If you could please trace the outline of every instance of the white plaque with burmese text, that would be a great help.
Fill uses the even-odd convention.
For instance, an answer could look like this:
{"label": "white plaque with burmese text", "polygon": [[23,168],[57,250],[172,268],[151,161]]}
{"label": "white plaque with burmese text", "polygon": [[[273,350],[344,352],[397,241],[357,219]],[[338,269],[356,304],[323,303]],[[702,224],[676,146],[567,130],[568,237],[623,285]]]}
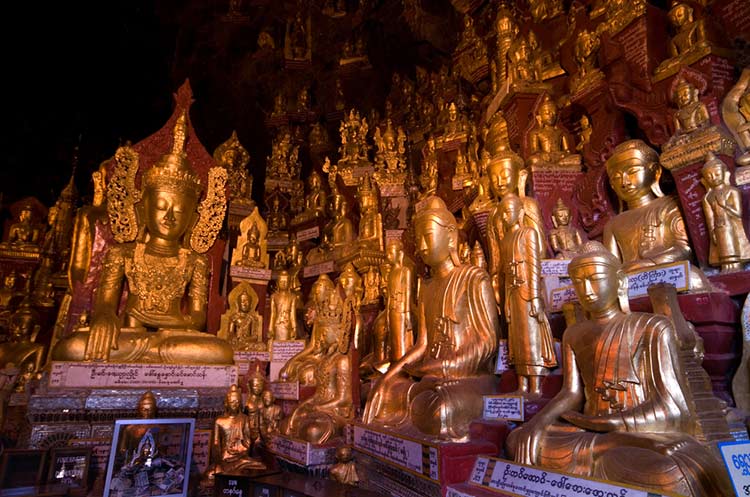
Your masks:
{"label": "white plaque with burmese text", "polygon": [[318,225],[313,227],[301,230],[296,232],[296,241],[300,242],[313,239],[318,237],[320,233]]}
{"label": "white plaque with burmese text", "polygon": [[520,421],[524,421],[524,400],[522,395],[485,395],[483,398],[483,419],[490,420]]}
{"label": "white plaque with burmese text", "polygon": [[128,387],[134,388],[153,387],[180,387],[185,388],[216,387],[227,388],[238,381],[238,366],[218,365],[188,365],[142,364],[92,363],[60,362],[52,362],[49,385],[54,388],[105,388]]}
{"label": "white plaque with burmese text", "polygon": [[299,382],[292,382],[272,381],[270,384],[270,389],[276,399],[283,400],[299,400]]}
{"label": "white plaque with burmese text", "polygon": [[335,265],[334,261],[331,260],[303,267],[303,277],[305,278],[317,276],[333,272],[335,269]]}
{"label": "white plaque with burmese text", "polygon": [[651,267],[628,274],[628,294],[629,298],[634,298],[646,295],[649,287],[655,284],[664,283],[670,284],[675,286],[678,292],[687,290],[689,286],[689,262],[685,261],[681,261],[673,263],[660,265]]}

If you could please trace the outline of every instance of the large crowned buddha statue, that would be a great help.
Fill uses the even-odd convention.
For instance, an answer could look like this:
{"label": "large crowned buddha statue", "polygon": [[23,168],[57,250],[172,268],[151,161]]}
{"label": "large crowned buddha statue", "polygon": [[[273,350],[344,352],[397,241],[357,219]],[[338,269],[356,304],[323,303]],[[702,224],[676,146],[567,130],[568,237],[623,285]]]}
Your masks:
{"label": "large crowned buddha statue", "polygon": [[518,462],[569,473],[647,487],[651,489],[696,497],[705,496],[733,495],[724,468],[708,446],[703,445],[693,437],[699,430],[696,412],[690,407],[691,387],[681,352],[680,337],[673,321],[664,315],[629,312],[627,293],[628,279],[619,260],[597,242],[588,242],[583,254],[574,258],[569,265],[569,274],[581,304],[590,319],[568,326],[562,341],[563,383],[561,391],[534,417],[509,435],[506,445],[509,455]]}
{"label": "large crowned buddha statue", "polygon": [[449,440],[461,440],[468,436],[470,422],[482,414],[482,395],[495,391],[495,379],[490,368],[498,344],[499,322],[491,284],[487,272],[469,264],[461,264],[458,257],[458,226],[453,215],[439,197],[432,196],[422,201],[414,217],[417,250],[423,261],[430,267],[432,276],[421,286],[417,313],[419,322],[416,343],[401,359],[391,364],[386,373],[375,381],[368,398],[363,418],[365,423],[390,427],[406,433]]}
{"label": "large crowned buddha statue", "polygon": [[[603,243],[614,254],[622,260],[624,271],[628,272],[660,264],[689,260],[691,256],[691,250],[683,218],[676,199],[672,196],[665,196],[658,183],[662,170],[657,153],[641,140],[633,139],[619,144],[605,164],[610,183],[621,202],[627,204],[627,209],[610,219],[604,228]],[[690,289],[708,288],[709,284],[700,270],[691,266],[690,279]]]}
{"label": "large crowned buddha statue", "polygon": [[[52,352],[53,360],[201,364],[233,364],[233,352],[228,343],[212,335],[199,331],[205,328],[209,277],[209,262],[204,253],[212,246],[221,227],[226,206],[224,188],[227,174],[225,168],[215,167],[208,172],[208,187],[204,200],[198,205],[202,188],[199,178],[193,171],[184,148],[187,136],[187,118],[185,110],[175,122],[172,148],[141,176],[141,190],[135,189],[135,179],[138,168],[138,154],[132,149],[128,152],[133,160],[117,163],[108,187],[108,212],[116,243],[109,247],[103,265],[94,302],[90,331],[78,331],[58,342]],[[129,285],[123,312],[118,315],[125,279]]]}

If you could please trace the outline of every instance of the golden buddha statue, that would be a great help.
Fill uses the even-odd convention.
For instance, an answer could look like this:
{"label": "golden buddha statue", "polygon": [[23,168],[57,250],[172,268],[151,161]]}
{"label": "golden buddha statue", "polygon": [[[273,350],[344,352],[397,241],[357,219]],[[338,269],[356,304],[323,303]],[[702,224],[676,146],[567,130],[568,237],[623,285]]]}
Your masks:
{"label": "golden buddha statue", "polygon": [[248,417],[248,425],[251,442],[256,443],[260,441],[261,437],[261,413],[264,406],[262,396],[266,386],[266,379],[261,369],[260,363],[256,362],[255,368],[248,377],[247,386],[247,396],[243,411]]}
{"label": "golden buddha statue", "polygon": [[298,295],[293,292],[290,287],[290,275],[285,269],[279,272],[276,286],[276,290],[272,293],[270,301],[269,333],[271,336],[271,340],[293,340],[297,338],[297,328],[296,315],[298,300]]}
{"label": "golden buddha statue", "polygon": [[413,261],[406,258],[401,240],[397,239],[392,239],[388,241],[386,253],[390,266],[387,278],[386,302],[388,330],[386,343],[387,357],[388,362],[393,364],[399,361],[414,345],[415,303],[414,299],[415,277]]}
{"label": "golden buddha statue", "polygon": [[530,29],[527,34],[528,38],[528,46],[531,51],[531,58],[539,76],[540,80],[547,80],[565,74],[565,70],[561,66],[559,62],[553,57],[551,52],[543,48],[540,44],[534,30]]}
{"label": "golden buddha statue", "polygon": [[703,209],[710,238],[709,263],[714,266],[721,266],[721,273],[737,271],[741,270],[744,262],[750,261],[750,243],[743,225],[742,196],[739,189],[730,184],[730,172],[726,164],[709,151],[702,172],[702,181],[707,191],[702,201]]}
{"label": "golden buddha statue", "polygon": [[221,316],[220,327],[217,336],[227,341],[232,347],[234,351],[264,351],[268,348],[267,344],[263,339],[263,316],[257,312],[258,297],[251,285],[245,282],[241,282],[228,295],[229,309]]}
{"label": "golden buddha statue", "polygon": [[583,245],[583,237],[578,229],[570,224],[571,218],[571,213],[569,208],[559,196],[553,209],[552,221],[554,227],[549,233],[549,239],[550,245],[557,258],[568,259],[580,253],[581,246]]}
{"label": "golden buddha statue", "polygon": [[[627,203],[627,209],[609,220],[604,228],[603,243],[614,254],[622,260],[624,271],[628,272],[656,265],[690,259],[691,251],[683,218],[676,200],[673,196],[665,196],[658,185],[662,170],[657,153],[641,140],[634,139],[620,143],[605,164],[610,183],[621,202]],[[691,265],[690,289],[708,288],[709,285],[701,271]]]}
{"label": "golden buddha statue", "polygon": [[529,133],[527,138],[529,155],[528,162],[531,167],[540,166],[548,168],[570,168],[581,169],[581,156],[571,152],[565,130],[558,122],[558,112],[556,104],[547,93],[545,93],[537,110],[535,117],[537,124]]}
{"label": "golden buddha statue", "polygon": [[8,341],[0,344],[0,368],[5,368],[14,365],[23,371],[28,363],[33,365],[35,373],[41,370],[44,357],[44,347],[34,342],[40,330],[37,314],[33,309],[28,295],[21,303],[18,309],[10,315]]}
{"label": "golden buddha statue", "polygon": [[575,42],[574,51],[574,55],[578,70],[577,73],[571,76],[569,85],[571,93],[575,94],[584,90],[604,79],[604,74],[597,66],[597,58],[600,45],[600,39],[597,34],[584,29],[579,32]]}
{"label": "golden buddha statue", "polygon": [[266,388],[262,393],[261,397],[262,403],[260,422],[261,437],[264,439],[268,439],[271,435],[279,433],[280,423],[283,417],[282,407],[275,405],[275,398],[273,392]]}
{"label": "golden buddha statue", "polygon": [[405,156],[406,150],[405,146],[406,136],[402,127],[394,127],[391,119],[387,119],[385,128],[381,131],[381,127],[376,128],[375,134],[373,139],[377,148],[375,159],[375,166],[376,170],[375,177],[378,184],[392,183],[393,184],[403,184],[406,178],[406,160]]}
{"label": "golden buddha statue", "polygon": [[21,250],[39,252],[42,239],[42,232],[38,225],[33,222],[33,207],[31,203],[26,203],[21,208],[16,222],[10,225],[7,240],[0,245],[4,248],[12,248]]}
{"label": "golden buddha statue", "polygon": [[287,220],[286,213],[281,209],[279,196],[275,195],[272,201],[268,216],[268,229],[270,233],[275,233],[287,230]]}
{"label": "golden buddha statue", "polygon": [[[143,174],[141,192],[135,191],[134,179],[138,164],[137,159],[127,165],[131,168],[117,167],[109,184],[108,201],[111,227],[118,243],[109,247],[103,264],[92,315],[90,333],[78,332],[58,342],[52,352],[52,360],[75,361],[91,360],[96,361],[207,364],[233,364],[233,350],[225,341],[200,331],[206,324],[209,265],[205,253],[213,244],[222,224],[226,205],[224,194],[226,170],[217,166],[209,171],[207,194],[198,209],[201,187],[199,179],[192,171],[184,149],[187,132],[185,112],[176,120],[172,149]],[[129,293],[124,306],[124,324],[118,315],[125,278],[128,282]],[[136,216],[135,201],[142,198],[142,218]],[[192,225],[188,242],[185,238]],[[187,288],[189,297],[183,302]]]}
{"label": "golden buddha statue", "polygon": [[576,151],[583,152],[584,148],[589,144],[591,136],[593,130],[591,126],[590,120],[588,116],[584,114],[581,117],[579,122],[580,126],[580,130],[578,133],[578,142],[576,146]]}
{"label": "golden buddha statue", "polygon": [[514,194],[507,194],[501,200],[497,213],[502,220],[504,236],[500,244],[501,273],[504,284],[504,313],[508,326],[508,349],[509,361],[513,364],[519,379],[519,392],[533,396],[541,396],[541,381],[557,363],[555,355],[551,330],[546,316],[541,287],[541,261],[540,256],[542,242],[535,229],[524,226],[523,221],[524,214],[521,199]]}
{"label": "golden buddha statue", "polygon": [[325,216],[326,212],[327,198],[326,192],[323,188],[322,180],[320,175],[317,171],[313,170],[308,180],[308,192],[305,197],[304,204],[304,210],[293,218],[291,224],[296,225]]}
{"label": "golden buddha statue", "polygon": [[556,397],[531,419],[510,434],[506,442],[507,453],[518,462],[589,477],[598,478],[696,497],[705,496],[732,495],[731,487],[721,463],[708,446],[701,445],[692,435],[696,432],[697,422],[687,400],[691,393],[679,347],[680,340],[672,321],[666,316],[644,313],[630,313],[628,307],[627,278],[618,259],[596,242],[590,242],[582,254],[570,261],[569,273],[580,302],[590,319],[568,327],[563,337],[563,387]]}
{"label": "golden buddha statue", "polygon": [[519,31],[518,25],[512,12],[502,4],[497,13],[494,25],[494,29],[496,37],[496,44],[495,71],[493,74],[493,84],[498,88],[507,81],[510,73],[508,67],[509,61],[508,56],[511,49],[511,45],[518,35]]}
{"label": "golden buddha statue", "polygon": [[699,91],[691,84],[682,78],[676,85],[673,98],[678,107],[674,120],[675,133],[664,147],[669,148],[679,143],[684,143],[690,139],[691,135],[697,131],[704,129],[710,125],[710,119],[707,107],[699,99]]}
{"label": "golden buddha statue", "polygon": [[216,473],[240,473],[250,470],[266,469],[266,465],[258,458],[251,457],[250,453],[253,448],[254,439],[251,430],[249,417],[241,411],[241,392],[237,385],[231,385],[225,399],[225,413],[217,418],[214,424],[212,443],[212,458],[214,462],[213,466],[209,473],[210,478]]}
{"label": "golden buddha statue", "polygon": [[750,165],[750,68],[745,68],[737,82],[727,94],[724,98],[721,109],[723,120],[734,136],[739,146],[740,152],[740,156],[735,159],[736,166],[745,166]]}
{"label": "golden buddha statue", "polygon": [[363,417],[363,422],[388,426],[416,434],[450,440],[462,440],[468,436],[469,423],[482,414],[482,395],[495,391],[495,378],[489,370],[497,348],[499,328],[498,316],[487,273],[473,266],[460,264],[458,258],[458,228],[455,218],[440,198],[432,196],[423,201],[414,218],[417,249],[422,259],[431,269],[432,277],[422,285],[418,302],[419,329],[415,345],[399,360],[391,364],[387,372],[377,380],[370,392]]}
{"label": "golden buddha statue", "polygon": [[355,486],[359,483],[359,477],[357,473],[351,447],[346,445],[341,445],[336,450],[336,463],[330,470],[330,475],[332,479],[340,483]]}
{"label": "golden buddha statue", "polygon": [[334,257],[340,257],[346,250],[350,248],[356,237],[354,225],[348,216],[349,212],[348,203],[345,196],[337,193],[334,197],[332,203],[333,218],[325,230],[328,234],[330,241],[330,249],[333,251]]}
{"label": "golden buddha statue", "polygon": [[97,234],[102,238],[108,230],[104,229],[109,222],[106,204],[106,170],[105,163],[101,163],[97,171],[92,172],[93,197],[90,205],[80,208],[76,214],[72,236],[70,260],[68,264],[68,285],[71,292],[77,284],[83,284],[90,275],[90,265],[93,254],[97,253],[102,249],[101,244],[96,244]]}
{"label": "golden buddha statue", "polygon": [[319,308],[320,316],[316,317],[316,325],[322,327],[317,331],[321,356],[313,372],[316,389],[313,396],[301,402],[288,418],[283,421],[281,430],[284,434],[316,444],[321,444],[342,436],[344,427],[350,422],[354,415],[351,354],[349,352],[350,341],[357,332],[354,320],[359,314],[358,308],[361,297],[361,280],[350,264],[340,278],[337,286],[328,293],[325,301]]}
{"label": "golden buddha statue", "polygon": [[0,289],[0,309],[11,309],[15,307],[14,305],[21,295],[16,289],[17,274],[14,269],[3,277],[3,285]]}
{"label": "golden buddha statue", "polygon": [[[122,434],[118,440],[117,453],[125,455],[125,459],[129,461],[138,453],[137,449],[141,441],[153,426],[146,424],[132,424],[124,427]],[[143,393],[139,399],[136,406],[136,415],[137,419],[156,419],[158,415],[158,409],[156,396],[150,390]]]}
{"label": "golden buddha statue", "polygon": [[560,0],[529,0],[529,5],[530,13],[534,22],[538,23],[550,19],[552,19],[562,14],[564,10],[563,2]]}
{"label": "golden buddha statue", "polygon": [[274,98],[274,102],[273,109],[271,115],[272,119],[273,118],[281,117],[286,115],[286,100],[283,91],[279,91]]}
{"label": "golden buddha statue", "polygon": [[475,77],[476,73],[486,66],[487,62],[487,49],[483,40],[477,35],[471,14],[467,13],[464,16],[464,27],[458,44],[454,52],[454,60],[456,60],[454,67],[455,72],[471,82]]}
{"label": "golden buddha statue", "polygon": [[252,267],[261,268],[267,265],[262,261],[263,255],[260,242],[260,231],[257,224],[253,224],[247,233],[246,236],[247,241],[242,245],[241,257],[239,261],[237,261],[236,265],[246,267]]}
{"label": "golden buddha statue", "polygon": [[360,161],[366,162],[368,149],[367,138],[369,128],[366,117],[361,117],[358,111],[351,109],[348,116],[342,120],[339,128],[341,139],[341,146],[339,149],[340,158],[339,163],[356,163]]}
{"label": "golden buddha statue", "polygon": [[[504,234],[501,217],[498,212],[497,203],[505,196],[512,193],[518,195],[523,205],[524,214],[523,221],[525,225],[536,230],[540,240],[546,240],[545,232],[540,209],[536,200],[531,197],[524,196],[525,179],[526,175],[523,160],[520,156],[508,148],[500,151],[490,161],[487,167],[487,174],[489,178],[490,190],[494,198],[494,205],[490,213],[487,226],[487,239],[489,255],[489,272],[495,292],[497,302],[500,306],[502,299],[502,287],[498,276],[501,269],[500,244]],[[546,257],[546,243],[542,243],[539,256],[541,260]]]}
{"label": "golden buddha statue", "polygon": [[710,46],[707,35],[707,31],[703,19],[694,19],[694,9],[686,3],[674,1],[668,14],[668,18],[673,27],[674,33],[668,45],[670,57],[661,63],[655,70],[655,74],[666,73],[677,70],[680,65],[689,65],[710,52]]}
{"label": "golden buddha statue", "polygon": [[535,83],[541,82],[541,75],[538,67],[532,57],[532,50],[527,39],[523,36],[519,36],[513,41],[508,52],[508,81],[517,87],[531,86]]}
{"label": "golden buddha statue", "polygon": [[230,201],[234,204],[246,206],[254,206],[255,202],[251,199],[253,180],[253,176],[248,172],[247,167],[250,157],[247,151],[240,143],[235,130],[229,139],[220,145],[214,152],[213,157],[215,162],[227,170],[227,184],[230,195]]}
{"label": "golden buddha statue", "polygon": [[358,236],[358,244],[360,248],[383,251],[384,247],[384,240],[382,216],[379,210],[379,193],[376,186],[373,183],[369,175],[365,175],[358,187],[357,195],[359,204],[360,218]]}
{"label": "golden buddha statue", "polygon": [[638,17],[643,15],[646,10],[646,0],[608,0],[606,8],[606,20],[597,25],[596,32],[598,36],[607,31],[613,37],[629,25]]}
{"label": "golden buddha statue", "polygon": [[446,104],[440,118],[442,129],[442,140],[446,142],[454,140],[466,140],[469,127],[468,118],[458,107],[455,101]]}
{"label": "golden buddha statue", "polygon": [[[324,339],[329,327],[337,327],[340,322],[340,315],[343,309],[337,309],[335,305],[341,305],[341,299],[335,296],[335,287],[327,274],[321,274],[313,285],[310,293],[306,318],[312,325],[311,337],[304,349],[287,362],[280,372],[280,377],[288,381],[297,381],[302,385],[315,385],[314,372],[325,352]],[[335,304],[329,310],[329,303]]]}

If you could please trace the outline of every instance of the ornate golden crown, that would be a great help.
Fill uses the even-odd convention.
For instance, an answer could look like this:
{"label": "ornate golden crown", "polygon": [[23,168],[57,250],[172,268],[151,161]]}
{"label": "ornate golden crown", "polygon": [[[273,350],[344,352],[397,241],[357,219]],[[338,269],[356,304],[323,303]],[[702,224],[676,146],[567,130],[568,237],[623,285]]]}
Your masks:
{"label": "ornate golden crown", "polygon": [[193,172],[184,150],[187,135],[186,112],[185,110],[176,121],[173,133],[173,142],[171,151],[160,158],[144,175],[144,188],[173,191],[190,195],[199,198],[202,188],[199,177]]}

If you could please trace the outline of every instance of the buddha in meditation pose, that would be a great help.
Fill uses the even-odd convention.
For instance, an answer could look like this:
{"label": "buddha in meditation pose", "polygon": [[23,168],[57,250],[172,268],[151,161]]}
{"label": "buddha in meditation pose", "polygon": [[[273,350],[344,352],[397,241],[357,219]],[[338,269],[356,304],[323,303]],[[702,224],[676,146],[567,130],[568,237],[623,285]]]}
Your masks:
{"label": "buddha in meditation pose", "polygon": [[486,272],[469,264],[461,264],[458,257],[458,230],[455,218],[439,197],[428,197],[421,205],[414,218],[417,250],[423,260],[431,269],[432,277],[422,285],[417,312],[419,327],[415,345],[398,361],[391,364],[387,372],[375,382],[369,396],[363,417],[365,423],[389,426],[414,435],[451,440],[465,439],[468,435],[469,423],[482,413],[482,395],[493,392],[496,380],[490,372],[490,366],[497,347],[499,324],[491,283]]}
{"label": "buddha in meditation pose", "polygon": [[[662,171],[657,152],[638,139],[626,141],[618,145],[606,163],[607,174],[611,185],[622,202],[627,203],[627,209],[608,221],[604,228],[603,243],[608,249],[622,260],[623,270],[627,272],[660,264],[689,260],[691,252],[684,221],[676,200],[673,196],[665,196],[661,190],[658,182]],[[690,289],[707,287],[705,277],[698,269],[691,266]]]}
{"label": "buddha in meditation pose", "polygon": [[327,195],[323,187],[322,179],[317,171],[313,171],[310,176],[308,182],[308,191],[304,201],[304,210],[292,219],[292,224],[295,225],[314,219],[325,216],[327,203]]}
{"label": "buddha in meditation pose", "polygon": [[567,327],[563,337],[562,350],[564,380],[562,390],[534,417],[509,435],[506,445],[509,455],[518,462],[570,473],[620,482],[694,497],[728,495],[732,494],[724,469],[712,451],[692,437],[696,423],[686,401],[690,387],[678,346],[679,340],[674,324],[668,317],[656,314],[628,312],[627,277],[619,260],[597,242],[589,242],[583,254],[574,258],[569,267],[569,274],[582,307],[591,318]]}
{"label": "buddha in meditation pose", "polygon": [[[108,187],[108,203],[110,222],[117,243],[111,246],[106,254],[97,289],[89,332],[77,332],[57,343],[52,353],[53,360],[196,364],[233,364],[233,351],[227,342],[200,331],[205,328],[209,274],[209,262],[204,253],[211,247],[221,226],[226,203],[224,192],[226,170],[217,166],[209,171],[207,194],[197,210],[202,185],[190,166],[184,147],[187,134],[186,115],[184,111],[176,121],[172,149],[142,175],[142,191],[136,191],[134,181],[138,165],[138,155],[133,149],[128,149],[129,160],[117,163]],[[125,279],[129,290],[122,317],[118,315]]]}
{"label": "buddha in meditation pose", "polygon": [[5,247],[19,248],[23,250],[28,250],[39,251],[42,238],[42,234],[40,229],[32,221],[33,206],[29,203],[22,205],[17,221],[11,225],[8,231],[8,240],[1,245]]}
{"label": "buddha in meditation pose", "polygon": [[549,167],[567,167],[580,168],[581,162],[581,156],[571,153],[568,139],[564,130],[558,122],[558,111],[555,103],[548,94],[544,94],[536,114],[537,126],[528,134],[529,163],[532,167],[536,165],[545,165]]}
{"label": "buddha in meditation pose", "polygon": [[559,196],[553,209],[552,221],[554,228],[549,231],[549,239],[550,245],[557,258],[571,258],[579,253],[584,239],[579,230],[570,224],[571,218],[570,209]]}

